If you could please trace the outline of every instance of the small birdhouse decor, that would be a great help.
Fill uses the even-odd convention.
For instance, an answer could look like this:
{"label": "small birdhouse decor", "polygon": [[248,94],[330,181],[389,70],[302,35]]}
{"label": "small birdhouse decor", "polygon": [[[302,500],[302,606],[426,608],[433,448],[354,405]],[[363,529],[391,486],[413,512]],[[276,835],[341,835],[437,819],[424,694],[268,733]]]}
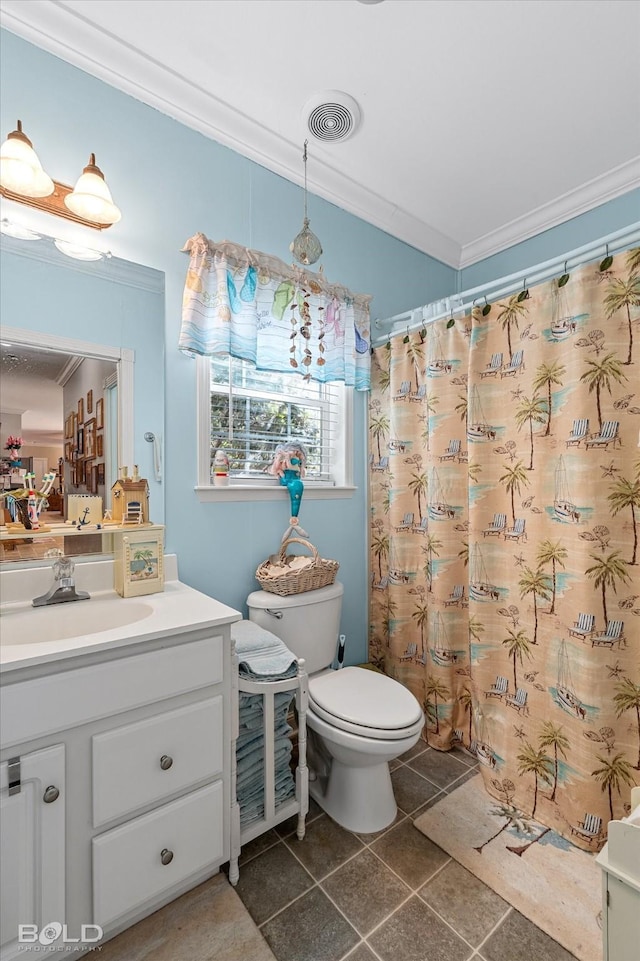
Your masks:
{"label": "small birdhouse decor", "polygon": [[112,523],[120,525],[137,525],[149,523],[149,488],[147,480],[139,477],[137,464],[132,477],[128,477],[128,468],[121,468],[118,480],[111,487],[112,504]]}

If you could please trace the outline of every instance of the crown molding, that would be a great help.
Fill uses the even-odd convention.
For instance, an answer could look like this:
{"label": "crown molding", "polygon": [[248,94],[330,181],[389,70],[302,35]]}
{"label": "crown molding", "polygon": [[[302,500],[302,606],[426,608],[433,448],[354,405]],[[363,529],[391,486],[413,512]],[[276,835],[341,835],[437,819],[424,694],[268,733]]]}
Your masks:
{"label": "crown molding", "polygon": [[[640,186],[640,157],[636,157],[621,165],[546,204],[462,247],[460,270],[484,259],[597,207]],[[630,220],[638,220],[637,211],[635,216],[630,216]]]}

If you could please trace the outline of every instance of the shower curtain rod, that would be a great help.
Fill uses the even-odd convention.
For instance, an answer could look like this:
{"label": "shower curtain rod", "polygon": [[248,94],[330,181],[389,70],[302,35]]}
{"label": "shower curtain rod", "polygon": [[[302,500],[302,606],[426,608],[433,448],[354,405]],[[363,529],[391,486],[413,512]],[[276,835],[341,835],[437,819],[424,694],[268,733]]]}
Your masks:
{"label": "shower curtain rod", "polygon": [[[552,277],[560,267],[573,269],[596,258],[596,251],[615,253],[640,242],[640,221],[625,228],[557,257],[482,285],[452,295],[382,320],[376,319],[373,326],[379,329],[391,325],[373,340],[374,347],[394,336],[418,329],[437,320],[459,313],[474,305],[477,295],[491,293],[491,299],[496,300],[516,290],[520,284],[526,285],[539,283]],[[440,303],[444,305],[439,311],[435,309]]]}

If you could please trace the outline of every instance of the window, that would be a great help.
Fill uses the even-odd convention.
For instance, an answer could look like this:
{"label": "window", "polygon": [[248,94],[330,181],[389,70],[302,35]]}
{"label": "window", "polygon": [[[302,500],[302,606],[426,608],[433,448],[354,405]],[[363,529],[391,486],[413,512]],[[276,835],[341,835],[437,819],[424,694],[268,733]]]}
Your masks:
{"label": "window", "polygon": [[226,356],[198,358],[199,400],[199,487],[210,487],[211,466],[217,449],[223,449],[229,458],[231,485],[237,488],[279,487],[277,479],[267,472],[278,444],[289,441],[301,442],[307,453],[305,488],[343,488],[351,486],[351,419],[352,389],[340,384],[323,384],[295,375],[257,370],[250,362]]}

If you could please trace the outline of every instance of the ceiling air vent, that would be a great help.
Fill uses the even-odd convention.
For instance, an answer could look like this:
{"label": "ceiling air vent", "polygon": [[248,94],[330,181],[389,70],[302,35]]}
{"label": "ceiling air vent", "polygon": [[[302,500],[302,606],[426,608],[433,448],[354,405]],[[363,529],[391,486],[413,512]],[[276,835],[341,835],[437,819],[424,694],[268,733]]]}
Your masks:
{"label": "ceiling air vent", "polygon": [[303,113],[310,134],[318,141],[332,143],[344,141],[353,134],[359,125],[361,116],[359,107],[355,100],[347,94],[339,91],[326,91],[309,99],[305,105]]}

